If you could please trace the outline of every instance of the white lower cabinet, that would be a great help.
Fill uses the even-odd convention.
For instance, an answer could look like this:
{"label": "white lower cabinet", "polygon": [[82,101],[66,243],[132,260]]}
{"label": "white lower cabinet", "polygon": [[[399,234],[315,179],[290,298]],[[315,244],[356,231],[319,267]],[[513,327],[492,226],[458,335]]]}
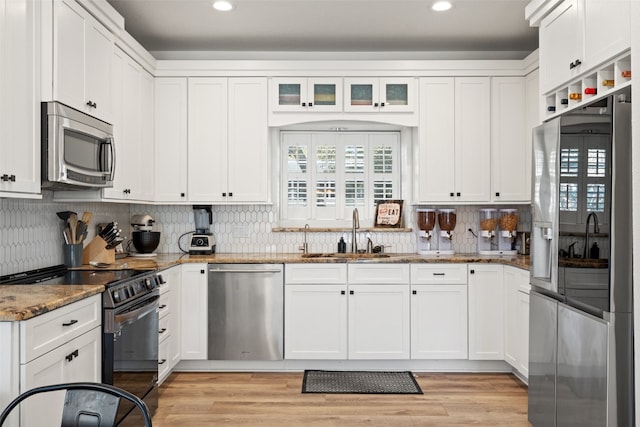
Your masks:
{"label": "white lower cabinet", "polygon": [[[0,322],[0,408],[4,408],[13,398],[35,387],[71,382],[101,382],[102,353],[101,306],[101,295],[95,295],[24,321],[16,322]],[[31,397],[16,410],[12,414],[7,426],[36,427],[60,424],[61,416],[64,403],[64,391]]]}
{"label": "white lower cabinet", "polygon": [[175,266],[160,272],[159,275],[163,282],[160,287],[159,314],[159,326],[158,383],[161,384],[169,375],[177,364],[181,359],[181,309],[180,305],[182,284],[181,283],[181,266]]}
{"label": "white lower cabinet", "polygon": [[180,357],[184,360],[206,360],[208,353],[208,325],[208,300],[207,295],[208,273],[207,269],[208,265],[203,263],[191,264],[187,263],[182,265],[181,275],[182,275],[180,295],[181,343]]}
{"label": "white lower cabinet", "polygon": [[411,266],[411,359],[467,359],[468,355],[467,308],[467,273],[466,264],[440,264],[436,265],[415,264]]}
{"label": "white lower cabinet", "polygon": [[505,319],[504,338],[504,358],[511,366],[519,371],[525,378],[528,377],[528,348],[529,326],[529,271],[505,265],[504,270]]}
{"label": "white lower cabinet", "polygon": [[469,360],[504,360],[504,310],[503,265],[481,264],[467,264],[468,271],[469,331]]}
{"label": "white lower cabinet", "polygon": [[[101,382],[101,362],[102,358],[101,349],[102,334],[100,326],[41,356],[21,366],[21,392],[40,386],[72,382]],[[61,420],[64,403],[64,391],[32,397],[22,405],[20,411],[21,425],[29,427],[52,425],[52,420]]]}
{"label": "white lower cabinet", "polygon": [[286,264],[285,269],[285,359],[408,359],[410,350],[409,307],[409,266],[404,264],[335,265],[327,264]]}

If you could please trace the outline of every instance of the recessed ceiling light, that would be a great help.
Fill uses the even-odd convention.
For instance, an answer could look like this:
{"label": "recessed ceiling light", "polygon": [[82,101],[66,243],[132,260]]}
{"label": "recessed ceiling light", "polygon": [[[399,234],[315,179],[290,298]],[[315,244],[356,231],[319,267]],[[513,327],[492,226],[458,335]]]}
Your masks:
{"label": "recessed ceiling light", "polygon": [[229,11],[233,9],[233,5],[228,1],[222,0],[217,0],[213,2],[213,8],[219,11]]}
{"label": "recessed ceiling light", "polygon": [[451,9],[452,5],[449,1],[436,1],[432,6],[432,10],[440,12],[441,11],[445,11]]}

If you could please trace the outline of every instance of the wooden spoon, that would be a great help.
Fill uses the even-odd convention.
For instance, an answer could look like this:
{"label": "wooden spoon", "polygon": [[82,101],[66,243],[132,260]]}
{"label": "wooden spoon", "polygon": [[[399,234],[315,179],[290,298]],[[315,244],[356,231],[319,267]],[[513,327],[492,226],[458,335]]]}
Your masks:
{"label": "wooden spoon", "polygon": [[93,217],[93,213],[91,212],[83,212],[82,219],[82,220],[87,226],[92,221]]}
{"label": "wooden spoon", "polygon": [[69,216],[68,220],[69,226],[71,233],[71,241],[74,245],[76,243],[76,239],[77,219],[77,214],[72,212]]}

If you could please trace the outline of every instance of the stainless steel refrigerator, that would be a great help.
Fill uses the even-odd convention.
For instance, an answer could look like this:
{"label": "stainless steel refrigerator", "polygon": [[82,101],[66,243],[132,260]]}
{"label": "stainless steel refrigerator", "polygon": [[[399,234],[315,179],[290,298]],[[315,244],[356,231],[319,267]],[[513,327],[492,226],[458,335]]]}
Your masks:
{"label": "stainless steel refrigerator", "polygon": [[631,117],[630,91],[626,90],[557,117],[534,129],[533,136],[531,266],[529,394],[529,420],[534,427],[597,426],[634,426],[632,268]]}

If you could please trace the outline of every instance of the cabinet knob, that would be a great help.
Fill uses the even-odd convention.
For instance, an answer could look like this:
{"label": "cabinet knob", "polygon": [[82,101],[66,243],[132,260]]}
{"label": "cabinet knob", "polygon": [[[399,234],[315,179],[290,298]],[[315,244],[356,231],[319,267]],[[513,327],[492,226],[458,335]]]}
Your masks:
{"label": "cabinet knob", "polygon": [[16,176],[12,174],[13,175],[10,175],[9,179],[11,182],[15,182],[16,180]]}
{"label": "cabinet knob", "polygon": [[225,192],[223,192],[222,195],[222,197],[227,197],[227,193]]}
{"label": "cabinet knob", "polygon": [[470,269],[470,274],[475,274],[475,270],[473,268],[471,271]]}
{"label": "cabinet knob", "polygon": [[454,195],[454,193],[452,192],[450,192],[450,197],[453,197]]}
{"label": "cabinet knob", "polygon": [[229,197],[232,197],[233,195],[233,193],[231,192],[229,192]]}
{"label": "cabinet knob", "polygon": [[4,181],[6,181],[4,182],[9,181],[9,175],[5,174],[4,173],[1,177],[0,175],[0,180]]}
{"label": "cabinet knob", "polygon": [[383,107],[385,106],[385,103],[383,102],[381,102],[380,106]]}
{"label": "cabinet knob", "polygon": [[417,291],[415,290],[413,290],[412,293],[413,295],[417,295]]}
{"label": "cabinet knob", "polygon": [[185,193],[183,191],[181,194],[180,192],[180,197],[185,197]]}
{"label": "cabinet knob", "polygon": [[497,191],[495,194],[496,197],[499,197],[500,195],[499,191],[498,193]]}
{"label": "cabinet knob", "polygon": [[350,295],[354,295],[354,291],[352,290],[350,290],[349,293]]}
{"label": "cabinet knob", "polygon": [[304,107],[306,107],[306,103],[304,102],[302,102],[301,106]]}
{"label": "cabinet knob", "polygon": [[460,197],[461,195],[460,191],[459,193],[458,191],[456,194],[457,197]]}
{"label": "cabinet knob", "polygon": [[312,101],[311,103],[310,101],[308,104],[309,107],[312,107],[313,105]]}
{"label": "cabinet knob", "polygon": [[341,295],[345,295],[346,293],[346,291],[342,290],[341,291]]}
{"label": "cabinet knob", "polygon": [[200,271],[201,274],[205,274],[205,270],[203,269],[201,270]]}
{"label": "cabinet knob", "polygon": [[377,103],[374,103],[374,107],[379,107],[379,103],[375,102]]}

